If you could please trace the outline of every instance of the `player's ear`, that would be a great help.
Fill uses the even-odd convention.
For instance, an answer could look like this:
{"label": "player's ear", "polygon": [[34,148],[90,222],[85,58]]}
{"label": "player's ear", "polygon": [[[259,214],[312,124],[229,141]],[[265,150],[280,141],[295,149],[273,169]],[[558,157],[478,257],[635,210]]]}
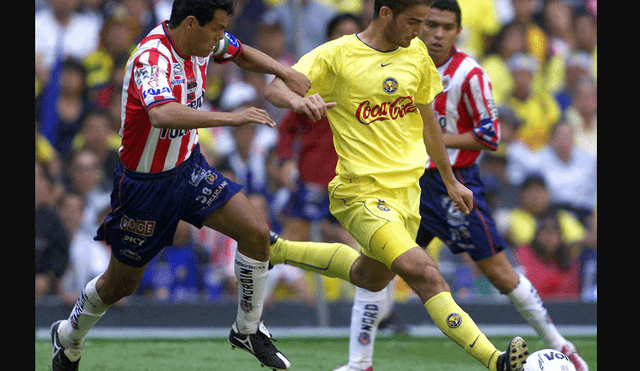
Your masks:
{"label": "player's ear", "polygon": [[382,21],[383,19],[385,23],[389,23],[393,18],[393,14],[392,10],[388,7],[386,6],[382,6],[380,9],[379,13],[379,17]]}

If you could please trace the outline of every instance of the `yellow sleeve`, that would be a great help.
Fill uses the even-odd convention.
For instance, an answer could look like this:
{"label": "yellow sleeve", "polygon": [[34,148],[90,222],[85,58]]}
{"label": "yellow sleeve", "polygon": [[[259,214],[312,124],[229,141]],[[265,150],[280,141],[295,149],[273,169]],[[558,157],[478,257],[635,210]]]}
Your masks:
{"label": "yellow sleeve", "polygon": [[419,57],[425,62],[421,64],[426,67],[422,71],[422,78],[415,97],[415,103],[424,105],[431,104],[437,95],[442,92],[443,88],[440,76],[432,59],[428,56],[428,52],[426,47],[422,41],[416,40],[421,42],[418,43]]}
{"label": "yellow sleeve", "polygon": [[325,43],[314,49],[308,53],[302,56],[296,64],[292,68],[308,77],[311,83],[311,86],[306,96],[317,94],[321,95],[325,101],[329,101],[331,96],[332,89],[335,82],[337,66],[335,65],[336,61],[335,54],[337,54],[333,43]]}

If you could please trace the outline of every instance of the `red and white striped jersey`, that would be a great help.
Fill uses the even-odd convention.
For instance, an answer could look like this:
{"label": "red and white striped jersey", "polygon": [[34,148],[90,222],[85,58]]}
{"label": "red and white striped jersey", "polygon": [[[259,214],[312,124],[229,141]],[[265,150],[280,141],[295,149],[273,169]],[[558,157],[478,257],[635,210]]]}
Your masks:
{"label": "red and white striped jersey", "polygon": [[[500,139],[500,133],[498,117],[492,93],[491,84],[488,76],[474,59],[459,51],[455,47],[451,55],[443,64],[437,67],[443,86],[443,92],[436,97],[432,103],[435,114],[444,133],[453,134],[460,134],[471,132],[475,139],[484,144],[491,150],[496,150]],[[457,149],[448,148],[447,150],[452,168],[466,168],[476,163],[482,151],[475,150]],[[427,168],[437,168],[430,159],[427,163]]]}
{"label": "red and white striped jersey", "polygon": [[[123,87],[120,135],[122,139],[119,155],[125,167],[138,172],[153,173],[169,170],[179,165],[189,157],[198,141],[198,129],[166,129],[156,128],[151,125],[147,112],[151,107],[170,102],[177,102],[196,109],[202,107],[206,83],[206,72],[210,57],[184,56],[180,54],[168,33],[167,22],[162,22],[151,31],[139,44],[127,63]],[[216,63],[226,63],[241,54],[242,44],[230,34],[224,34],[229,41],[229,54],[213,58]]]}

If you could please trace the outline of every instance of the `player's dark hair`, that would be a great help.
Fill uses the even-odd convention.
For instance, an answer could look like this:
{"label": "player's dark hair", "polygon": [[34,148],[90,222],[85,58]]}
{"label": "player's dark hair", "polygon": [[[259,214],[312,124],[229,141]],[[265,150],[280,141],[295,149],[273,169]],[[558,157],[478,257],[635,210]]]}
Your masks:
{"label": "player's dark hair", "polygon": [[461,10],[457,0],[435,0],[431,6],[431,7],[436,9],[450,11],[454,13],[456,17],[456,19],[458,26],[461,26]]}
{"label": "player's dark hair", "polygon": [[216,10],[222,10],[232,15],[234,11],[234,0],[174,0],[168,26],[171,28],[175,28],[179,26],[185,18],[191,15],[195,17],[201,27],[212,21]]}
{"label": "player's dark hair", "polygon": [[380,9],[385,6],[391,9],[394,15],[394,16],[409,8],[419,4],[430,6],[433,4],[434,0],[375,0],[374,5],[374,19],[378,18],[380,13]]}

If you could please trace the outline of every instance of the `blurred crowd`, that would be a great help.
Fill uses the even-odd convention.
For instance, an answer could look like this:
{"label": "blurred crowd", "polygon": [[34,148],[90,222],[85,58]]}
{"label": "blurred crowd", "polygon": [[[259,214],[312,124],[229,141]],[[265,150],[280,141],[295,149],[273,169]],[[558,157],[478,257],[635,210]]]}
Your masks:
{"label": "blurred crowd", "polygon": [[[494,217],[509,246],[506,253],[515,266],[530,279],[543,299],[597,301],[597,176],[597,0],[460,0],[463,31],[456,46],[476,59],[490,76],[501,125],[501,143],[497,151],[483,154],[479,163]],[[71,306],[86,283],[105,270],[110,258],[109,246],[92,238],[110,207],[111,175],[118,158],[121,92],[126,61],[136,45],[153,27],[170,16],[172,0],[36,0],[35,27],[35,111],[36,195],[35,230],[36,300],[55,295]],[[344,25],[347,34],[365,28],[373,16],[373,0],[238,0],[227,31],[286,65],[292,65],[303,54],[327,40],[331,30]],[[233,262],[236,242],[215,231],[195,228],[181,223],[173,243],[151,262],[137,293],[160,301],[235,300]],[[243,186],[251,201],[278,233],[283,227],[282,211],[291,194],[291,172],[285,170],[276,147],[279,130],[248,125],[242,127],[199,130],[201,147],[210,163]],[[249,106],[264,107],[277,123],[288,113],[265,102],[263,92],[272,76],[243,71],[233,64],[210,64],[204,109],[230,111]],[[453,256],[442,242],[436,239],[428,248],[458,299],[501,300],[499,296],[464,254]],[[292,269],[272,275],[270,303],[276,300],[302,300],[314,306],[318,288],[330,300],[340,300],[353,295],[349,285],[327,278],[321,287],[311,275]],[[399,281],[395,294],[401,301],[410,291]]]}

